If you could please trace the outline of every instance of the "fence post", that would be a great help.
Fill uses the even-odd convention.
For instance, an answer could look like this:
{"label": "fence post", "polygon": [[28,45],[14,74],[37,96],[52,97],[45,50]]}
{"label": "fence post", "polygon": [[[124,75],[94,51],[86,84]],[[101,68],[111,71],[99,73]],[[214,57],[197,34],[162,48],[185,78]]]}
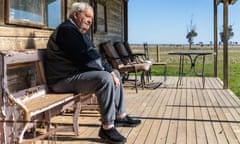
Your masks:
{"label": "fence post", "polygon": [[146,59],[149,59],[149,48],[147,43],[144,43],[143,47],[144,45],[144,52],[146,56]]}
{"label": "fence post", "polygon": [[159,62],[160,58],[158,44],[156,48],[157,58],[157,62]]}

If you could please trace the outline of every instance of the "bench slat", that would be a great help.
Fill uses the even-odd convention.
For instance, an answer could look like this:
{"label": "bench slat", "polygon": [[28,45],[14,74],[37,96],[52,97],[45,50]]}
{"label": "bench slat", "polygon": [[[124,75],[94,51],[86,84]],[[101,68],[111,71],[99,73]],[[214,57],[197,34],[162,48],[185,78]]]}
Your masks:
{"label": "bench slat", "polygon": [[31,101],[26,101],[24,104],[26,107],[31,116],[40,113],[65,102],[69,101],[74,98],[74,95],[71,93],[67,93],[69,94],[46,94],[35,98],[30,100]]}

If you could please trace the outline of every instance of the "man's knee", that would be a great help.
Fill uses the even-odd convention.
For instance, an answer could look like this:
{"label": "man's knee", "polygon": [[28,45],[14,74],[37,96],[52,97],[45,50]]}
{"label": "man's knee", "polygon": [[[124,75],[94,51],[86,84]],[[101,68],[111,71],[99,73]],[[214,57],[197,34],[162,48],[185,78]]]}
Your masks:
{"label": "man's knee", "polygon": [[110,73],[108,72],[103,71],[99,72],[99,77],[101,81],[101,82],[106,83],[113,83],[113,79]]}

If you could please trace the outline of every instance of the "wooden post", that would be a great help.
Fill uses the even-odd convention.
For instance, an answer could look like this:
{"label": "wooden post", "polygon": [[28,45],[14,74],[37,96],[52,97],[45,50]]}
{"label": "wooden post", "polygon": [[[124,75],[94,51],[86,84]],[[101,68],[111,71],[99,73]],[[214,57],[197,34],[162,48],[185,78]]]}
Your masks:
{"label": "wooden post", "polygon": [[157,58],[157,62],[161,61],[160,60],[160,57],[159,48],[157,44],[156,48]]}
{"label": "wooden post", "polygon": [[128,0],[123,0],[124,4],[124,41],[128,41]]}
{"label": "wooden post", "polygon": [[223,16],[224,16],[223,20],[224,34],[224,40],[223,44],[224,42],[223,49],[223,79],[224,83],[223,87],[224,89],[228,89],[228,10],[229,0],[224,0]]}
{"label": "wooden post", "polygon": [[218,58],[218,38],[217,23],[217,0],[214,0],[214,5],[213,3],[214,11],[214,53],[215,51],[214,60],[214,77],[217,77],[218,75],[218,62],[217,64]]}

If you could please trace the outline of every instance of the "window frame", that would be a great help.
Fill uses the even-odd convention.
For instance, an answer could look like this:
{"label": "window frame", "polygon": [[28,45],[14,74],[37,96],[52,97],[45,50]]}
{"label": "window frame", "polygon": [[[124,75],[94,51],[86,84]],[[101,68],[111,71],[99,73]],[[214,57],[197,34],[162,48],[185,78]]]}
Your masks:
{"label": "window frame", "polygon": [[[94,20],[94,33],[106,33],[108,32],[107,25],[107,11],[106,2],[103,0],[96,0],[98,1],[94,1],[94,11],[95,15]],[[99,29],[99,25],[102,23],[99,23],[98,19],[100,18],[100,19],[102,18],[104,22],[103,25],[100,25],[105,29],[103,30]],[[103,7],[103,12],[100,16],[98,9],[98,5],[104,6]],[[104,17],[101,17],[102,16]]]}
{"label": "window frame", "polygon": [[[61,14],[60,15],[61,19],[60,17],[61,21],[59,24],[65,20],[65,18],[69,17],[67,15],[67,9],[65,5],[67,5],[67,0],[60,0],[61,2]],[[46,19],[47,17],[45,13],[45,19],[44,17],[45,23],[45,28],[50,29],[56,29],[52,27],[49,27],[48,28]],[[43,9],[46,10],[46,8]]]}
{"label": "window frame", "polygon": [[[10,0],[6,0],[5,7],[5,23],[8,24],[13,25],[17,25],[27,27],[43,28],[50,29],[56,29],[52,27],[48,27],[47,22],[46,3],[46,1],[44,0],[40,0],[41,4],[41,8],[42,22],[38,23],[38,22],[31,21],[27,21],[15,19],[10,18]],[[60,16],[61,18],[61,23],[65,17],[65,13],[64,15],[65,10],[64,3],[65,5],[65,0],[60,0],[61,6],[61,12]]]}

